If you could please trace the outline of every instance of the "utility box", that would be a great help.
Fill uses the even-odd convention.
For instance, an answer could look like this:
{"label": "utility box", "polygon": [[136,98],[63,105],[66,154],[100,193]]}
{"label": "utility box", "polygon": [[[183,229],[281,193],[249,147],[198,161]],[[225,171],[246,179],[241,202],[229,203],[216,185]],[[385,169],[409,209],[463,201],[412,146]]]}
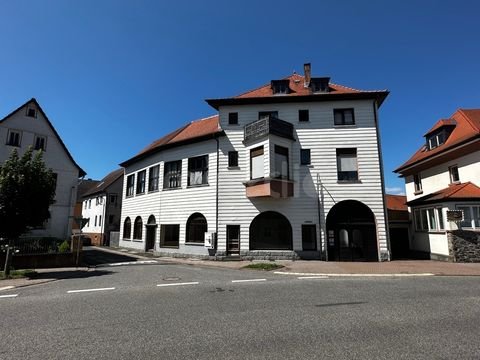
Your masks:
{"label": "utility box", "polygon": [[205,248],[214,249],[216,241],[216,232],[205,232],[204,241],[204,246]]}

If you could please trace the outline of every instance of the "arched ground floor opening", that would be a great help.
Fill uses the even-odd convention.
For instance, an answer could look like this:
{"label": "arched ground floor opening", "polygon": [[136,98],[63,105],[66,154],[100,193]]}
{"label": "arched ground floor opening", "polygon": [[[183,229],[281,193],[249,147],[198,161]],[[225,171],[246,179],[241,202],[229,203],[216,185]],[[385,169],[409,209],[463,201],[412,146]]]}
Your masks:
{"label": "arched ground floor opening", "polygon": [[374,214],[368,206],[356,200],[345,200],[333,206],[329,212],[326,219],[328,252],[328,259],[331,261],[378,261],[378,246],[376,226]]}
{"label": "arched ground floor opening", "polygon": [[271,211],[266,211],[256,216],[250,224],[249,233],[249,240],[250,250],[293,250],[292,233],[292,228],[288,219],[283,215],[277,212]]}

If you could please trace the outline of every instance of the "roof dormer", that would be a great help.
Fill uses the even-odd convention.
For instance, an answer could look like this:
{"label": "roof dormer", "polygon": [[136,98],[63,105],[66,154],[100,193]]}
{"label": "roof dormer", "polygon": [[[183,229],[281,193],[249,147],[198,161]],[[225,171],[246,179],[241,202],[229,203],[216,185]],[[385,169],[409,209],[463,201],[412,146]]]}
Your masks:
{"label": "roof dormer", "polygon": [[432,150],[444,144],[452,132],[456,125],[456,121],[452,119],[443,119],[439,121],[424,135],[426,140],[426,150]]}
{"label": "roof dormer", "polygon": [[318,92],[324,93],[329,92],[330,88],[329,89],[329,84],[330,78],[328,77],[320,77],[316,78],[311,78],[309,86],[312,92],[315,93],[320,93]]}
{"label": "roof dormer", "polygon": [[271,83],[271,88],[274,95],[277,94],[287,94],[290,92],[289,83],[290,81],[287,79],[283,79],[285,80],[272,80]]}

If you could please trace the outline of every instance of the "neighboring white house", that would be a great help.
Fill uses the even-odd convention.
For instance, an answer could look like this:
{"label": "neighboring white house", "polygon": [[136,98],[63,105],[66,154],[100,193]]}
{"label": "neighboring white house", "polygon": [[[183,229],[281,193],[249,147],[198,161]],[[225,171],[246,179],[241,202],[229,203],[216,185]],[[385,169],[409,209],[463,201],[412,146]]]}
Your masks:
{"label": "neighboring white house", "polygon": [[120,220],[122,201],[123,180],[124,170],[121,168],[110,173],[106,176],[98,183],[85,192],[82,197],[82,217],[88,220],[86,224],[82,230],[84,234],[90,238],[93,245],[108,245],[109,241],[109,236],[111,231],[119,231],[120,227]]}
{"label": "neighboring white house", "polygon": [[86,174],[76,163],[50,121],[36,100],[31,99],[8,115],[0,120],[0,162],[4,162],[11,154],[13,149],[17,149],[20,156],[31,146],[36,150],[42,150],[44,162],[56,175],[56,189],[55,202],[50,208],[50,218],[43,228],[32,230],[30,236],[51,236],[64,239],[70,237],[71,233],[72,219],[76,196],[78,179]]}
{"label": "neighboring white house", "polygon": [[[219,114],[192,122],[158,140],[124,163],[126,179],[123,194],[121,234],[121,246],[167,253],[205,256],[214,253],[218,256],[327,258],[331,260],[376,261],[389,258],[377,111],[387,95],[387,91],[363,91],[331,83],[329,78],[311,78],[309,64],[305,64],[305,77],[295,73],[281,80],[273,80],[267,85],[231,98],[206,100]],[[204,246],[204,233],[217,233],[216,249],[208,251]]]}
{"label": "neighboring white house", "polygon": [[476,231],[480,231],[480,109],[473,110],[459,109],[448,119],[439,120],[425,135],[425,143],[409,160],[394,171],[405,178],[407,201],[413,215],[414,225],[414,237],[411,242],[410,246],[412,250],[423,252],[436,259],[444,259],[450,256],[447,238],[447,231],[457,229],[457,223],[447,219],[447,210],[461,210],[463,214],[463,221],[458,224],[461,228]]}

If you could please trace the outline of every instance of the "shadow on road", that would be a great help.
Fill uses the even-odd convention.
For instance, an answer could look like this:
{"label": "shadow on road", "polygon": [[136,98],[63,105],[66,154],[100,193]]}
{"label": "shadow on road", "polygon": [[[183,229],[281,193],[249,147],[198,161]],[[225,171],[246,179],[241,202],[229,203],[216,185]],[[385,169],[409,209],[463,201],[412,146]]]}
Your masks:
{"label": "shadow on road", "polygon": [[94,266],[108,264],[124,262],[135,262],[139,260],[138,258],[132,256],[126,255],[122,255],[100,250],[96,248],[85,247],[83,251],[83,263],[87,266]]}
{"label": "shadow on road", "polygon": [[34,273],[29,276],[29,279],[67,279],[86,278],[102,276],[114,274],[112,271],[102,270],[89,271],[81,270],[67,270],[65,271],[51,271]]}

